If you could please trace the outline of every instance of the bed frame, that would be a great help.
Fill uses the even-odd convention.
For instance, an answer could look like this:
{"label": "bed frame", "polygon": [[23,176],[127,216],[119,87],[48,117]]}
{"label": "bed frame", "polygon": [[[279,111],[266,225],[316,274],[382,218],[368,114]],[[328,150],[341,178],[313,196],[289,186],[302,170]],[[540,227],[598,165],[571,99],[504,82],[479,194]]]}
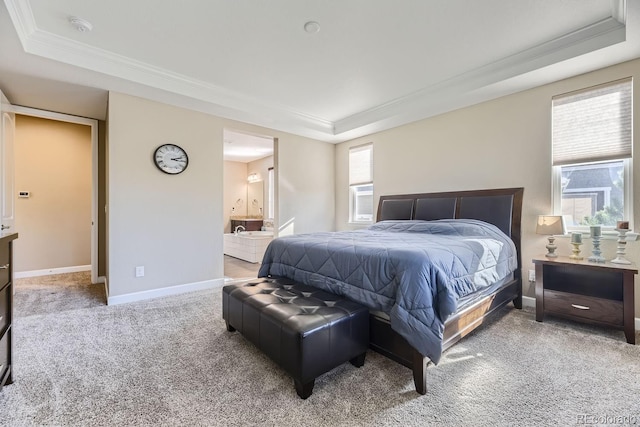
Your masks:
{"label": "bed frame", "polygon": [[[518,265],[512,280],[506,283],[491,293],[453,314],[446,320],[443,341],[444,351],[483,323],[484,319],[512,301],[516,308],[522,308],[521,218],[523,188],[501,189],[381,196],[376,217],[377,221],[388,220],[427,220],[461,218],[478,219],[495,225],[511,238],[516,246]],[[416,391],[421,394],[426,394],[426,372],[429,359],[418,352],[402,337],[392,330],[388,319],[371,313],[370,320],[370,348],[413,370],[413,374]]]}

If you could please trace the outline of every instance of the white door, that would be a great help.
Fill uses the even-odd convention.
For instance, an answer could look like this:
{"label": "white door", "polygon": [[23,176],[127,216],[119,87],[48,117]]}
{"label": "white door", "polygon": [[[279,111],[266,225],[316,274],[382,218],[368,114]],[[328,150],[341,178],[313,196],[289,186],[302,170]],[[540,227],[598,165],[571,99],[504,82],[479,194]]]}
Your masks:
{"label": "white door", "polygon": [[15,221],[15,202],[14,169],[14,146],[15,124],[15,114],[5,111],[8,103],[0,92],[0,97],[2,97],[2,120],[0,132],[0,218],[1,223],[0,228],[6,231],[15,231],[14,223]]}

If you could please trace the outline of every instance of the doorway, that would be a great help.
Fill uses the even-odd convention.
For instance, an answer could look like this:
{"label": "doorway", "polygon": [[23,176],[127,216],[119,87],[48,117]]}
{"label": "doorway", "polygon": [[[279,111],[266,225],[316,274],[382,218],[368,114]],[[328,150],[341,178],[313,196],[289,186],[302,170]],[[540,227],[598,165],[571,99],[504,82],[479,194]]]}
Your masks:
{"label": "doorway", "polygon": [[223,217],[224,231],[224,273],[226,281],[257,277],[258,272],[264,251],[276,232],[276,183],[277,169],[274,153],[277,140],[270,136],[258,135],[231,129],[223,129],[224,176],[223,180],[224,190]]}
{"label": "doorway", "polygon": [[[45,185],[35,192],[30,187],[39,188],[34,184],[29,183],[28,188],[16,188],[16,204],[20,201],[32,217],[34,211],[39,217],[34,224],[33,218],[29,218],[29,229],[25,228],[20,240],[27,244],[27,230],[31,231],[36,223],[43,227],[65,226],[77,221],[82,221],[82,235],[78,238],[85,239],[83,243],[67,247],[67,252],[83,252],[83,254],[65,254],[67,258],[62,257],[53,264],[47,264],[43,261],[25,265],[16,269],[16,277],[26,277],[49,274],[70,273],[89,270],[92,283],[104,282],[103,278],[98,278],[98,244],[97,229],[98,163],[97,159],[98,147],[98,124],[96,120],[18,106],[12,106],[10,111],[20,120],[35,122],[41,121],[60,128],[68,127],[84,135],[78,145],[85,145],[81,148],[82,154],[71,150],[72,155],[82,159],[77,163],[69,162],[56,165],[52,153],[50,162],[54,163],[53,169],[49,168],[47,176],[41,177],[40,181],[51,179],[65,179],[71,184],[65,187],[57,198]],[[36,146],[34,151],[26,154],[28,158],[20,160],[28,162],[37,157],[39,162],[47,162],[45,151],[39,152]],[[82,192],[85,200],[77,209],[83,211],[80,219],[73,217],[77,213],[72,205],[75,196]],[[76,183],[73,173],[83,169],[83,183]],[[56,207],[58,221],[48,221],[47,214],[52,215]],[[61,214],[60,206],[55,205],[69,203],[67,207],[67,215]],[[20,228],[19,208],[16,222]],[[21,270],[27,270],[26,274],[20,275]],[[46,151],[51,153],[57,151],[50,149]],[[76,259],[82,262],[67,261]],[[16,173],[19,167],[16,163]],[[41,206],[33,202],[40,202]],[[43,268],[36,268],[39,264]]]}

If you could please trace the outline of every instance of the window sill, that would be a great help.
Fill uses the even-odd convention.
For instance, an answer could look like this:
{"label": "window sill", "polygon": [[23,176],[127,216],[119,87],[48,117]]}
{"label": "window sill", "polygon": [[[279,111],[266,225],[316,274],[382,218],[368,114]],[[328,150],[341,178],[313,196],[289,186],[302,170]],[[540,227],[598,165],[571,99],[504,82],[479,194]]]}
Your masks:
{"label": "window sill", "polygon": [[373,222],[360,222],[349,221],[348,224],[350,227],[355,228],[365,228],[373,224]]}

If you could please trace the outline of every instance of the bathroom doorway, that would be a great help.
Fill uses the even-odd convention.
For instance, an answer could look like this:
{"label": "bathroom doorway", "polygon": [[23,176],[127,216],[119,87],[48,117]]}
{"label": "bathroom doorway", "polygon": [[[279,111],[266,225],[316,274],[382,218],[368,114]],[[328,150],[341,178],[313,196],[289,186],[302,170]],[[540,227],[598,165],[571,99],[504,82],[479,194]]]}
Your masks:
{"label": "bathroom doorway", "polygon": [[253,134],[231,129],[224,129],[223,137],[224,145],[224,201],[223,205],[224,215],[224,269],[225,281],[253,278],[257,276],[264,251],[274,236],[276,212],[276,168],[274,156],[276,141],[273,137]]}

